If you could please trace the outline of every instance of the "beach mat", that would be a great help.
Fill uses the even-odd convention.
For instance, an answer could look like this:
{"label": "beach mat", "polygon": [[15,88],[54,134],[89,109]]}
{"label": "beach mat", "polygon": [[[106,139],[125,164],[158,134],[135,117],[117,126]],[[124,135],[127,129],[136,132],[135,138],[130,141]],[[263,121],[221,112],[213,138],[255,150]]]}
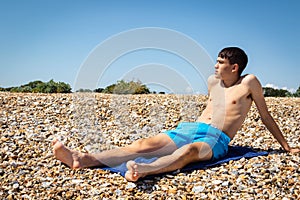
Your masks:
{"label": "beach mat", "polygon": [[[192,163],[186,166],[179,171],[181,172],[185,172],[200,169],[204,169],[226,163],[232,160],[238,160],[242,158],[250,158],[260,156],[264,156],[268,155],[268,152],[264,151],[256,151],[253,149],[249,147],[235,146],[229,146],[228,152],[226,156],[220,159],[216,160],[206,161],[202,162]],[[126,162],[114,167],[104,167],[101,169],[112,171],[110,172],[120,173],[120,175],[125,176],[126,170],[127,172]],[[157,158],[158,157],[150,158],[139,157],[134,160],[137,163],[150,163],[156,160]]]}

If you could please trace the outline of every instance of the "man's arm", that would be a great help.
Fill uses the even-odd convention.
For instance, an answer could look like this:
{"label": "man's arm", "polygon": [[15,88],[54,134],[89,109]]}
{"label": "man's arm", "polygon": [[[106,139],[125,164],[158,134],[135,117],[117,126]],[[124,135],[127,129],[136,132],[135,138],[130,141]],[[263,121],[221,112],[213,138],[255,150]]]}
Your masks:
{"label": "man's arm", "polygon": [[214,77],[214,75],[212,75],[208,78],[207,82],[208,86],[208,96],[206,108],[202,111],[201,115],[197,118],[197,121],[203,122],[207,120],[208,119],[204,116],[208,116],[212,115],[209,113],[211,113],[208,108],[209,107],[208,103],[209,105],[209,101],[211,88],[213,85],[214,83],[215,85],[217,81],[216,80]]}
{"label": "man's arm", "polygon": [[261,85],[257,78],[253,75],[249,75],[248,80],[249,78],[248,82],[251,94],[254,101],[257,107],[263,123],[265,124],[267,128],[277,140],[283,148],[285,151],[292,152],[300,152],[300,149],[296,148],[291,148],[288,144],[278,126],[269,112],[263,95],[263,90]]}

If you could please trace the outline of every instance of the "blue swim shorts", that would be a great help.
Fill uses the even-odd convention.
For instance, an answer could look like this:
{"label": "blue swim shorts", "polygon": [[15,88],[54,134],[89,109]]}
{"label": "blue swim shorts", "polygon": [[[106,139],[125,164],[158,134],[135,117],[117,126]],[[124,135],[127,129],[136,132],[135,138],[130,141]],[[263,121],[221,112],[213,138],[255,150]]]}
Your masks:
{"label": "blue swim shorts", "polygon": [[208,144],[211,148],[213,153],[212,159],[218,159],[226,155],[228,151],[228,145],[230,141],[230,139],[225,133],[218,129],[207,124],[199,122],[183,122],[178,125],[176,129],[163,132],[166,134],[172,139],[178,148],[179,148],[187,144],[188,144],[196,142],[204,142]]}

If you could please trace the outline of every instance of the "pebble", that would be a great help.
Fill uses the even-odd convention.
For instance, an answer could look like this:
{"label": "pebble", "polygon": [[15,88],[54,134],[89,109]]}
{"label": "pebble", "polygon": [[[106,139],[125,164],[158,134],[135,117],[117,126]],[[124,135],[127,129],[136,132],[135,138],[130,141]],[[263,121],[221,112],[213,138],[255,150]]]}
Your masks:
{"label": "pebble", "polygon": [[136,187],[136,184],[132,182],[128,182],[125,188],[128,189],[132,189]]}
{"label": "pebble", "polygon": [[[140,138],[150,137],[160,132],[174,128],[181,121],[195,121],[206,106],[207,96],[197,95],[126,95],[88,94],[29,94],[0,92],[0,148],[0,176],[1,186],[0,193],[1,199],[149,199],[300,199],[300,155],[280,152],[280,146],[261,122],[257,109],[253,103],[245,122],[230,145],[250,146],[259,150],[270,150],[271,155],[233,161],[211,168],[183,173],[179,170],[164,175],[141,180],[135,183],[128,182],[118,174],[98,169],[87,169],[73,170],[63,165],[52,156],[51,142],[55,136],[69,147],[86,152],[98,152],[104,150],[127,145]],[[272,115],[282,130],[288,142],[293,146],[300,146],[300,98],[267,98],[267,104]]]}
{"label": "pebble", "polygon": [[204,191],[205,187],[203,186],[194,186],[192,190],[194,193],[200,193]]}
{"label": "pebble", "polygon": [[214,180],[213,179],[212,184],[217,185],[221,184],[222,183],[224,182],[221,180]]}

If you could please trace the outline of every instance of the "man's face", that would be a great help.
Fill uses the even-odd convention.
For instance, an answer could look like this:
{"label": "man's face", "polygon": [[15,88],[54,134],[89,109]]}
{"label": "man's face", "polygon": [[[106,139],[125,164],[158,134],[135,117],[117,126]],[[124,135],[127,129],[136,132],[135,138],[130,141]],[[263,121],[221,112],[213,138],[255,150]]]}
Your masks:
{"label": "man's face", "polygon": [[224,58],[219,57],[218,56],[217,61],[215,65],[215,77],[223,80],[225,78],[229,75],[231,74],[233,67],[233,65],[229,63],[229,60]]}

